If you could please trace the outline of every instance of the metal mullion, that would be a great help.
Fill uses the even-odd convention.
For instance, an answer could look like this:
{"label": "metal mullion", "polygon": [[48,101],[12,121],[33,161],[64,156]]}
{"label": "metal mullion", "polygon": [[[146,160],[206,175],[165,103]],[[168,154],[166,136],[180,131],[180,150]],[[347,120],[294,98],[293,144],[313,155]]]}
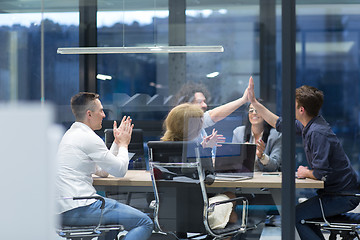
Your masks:
{"label": "metal mullion", "polygon": [[[79,13],[80,17],[79,30],[79,47],[97,47],[97,0],[79,0]],[[96,78],[97,70],[97,54],[90,54],[88,55],[79,55],[79,90],[82,91],[97,92],[97,82]]]}
{"label": "metal mullion", "polygon": [[282,115],[283,117],[282,138],[282,207],[281,226],[282,239],[295,239],[295,120],[295,92],[296,80],[295,49],[296,25],[295,0],[283,0],[282,3]]}

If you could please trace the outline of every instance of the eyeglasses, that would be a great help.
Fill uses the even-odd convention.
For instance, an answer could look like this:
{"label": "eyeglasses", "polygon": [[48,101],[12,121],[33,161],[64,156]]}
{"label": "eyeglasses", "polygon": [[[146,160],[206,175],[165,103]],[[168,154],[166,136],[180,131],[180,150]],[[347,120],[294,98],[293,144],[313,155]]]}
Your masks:
{"label": "eyeglasses", "polygon": [[252,108],[251,107],[248,111],[249,113],[256,114],[258,113],[256,109]]}

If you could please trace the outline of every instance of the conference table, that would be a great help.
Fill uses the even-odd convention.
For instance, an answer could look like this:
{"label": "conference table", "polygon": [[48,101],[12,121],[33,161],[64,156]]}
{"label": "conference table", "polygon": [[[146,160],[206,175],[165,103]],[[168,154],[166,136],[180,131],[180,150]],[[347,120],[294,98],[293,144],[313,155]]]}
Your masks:
{"label": "conference table", "polygon": [[[251,193],[255,194],[270,192],[277,206],[281,206],[281,194],[282,180],[281,173],[277,172],[268,172],[264,173],[260,172],[255,172],[253,178],[251,179],[236,181],[225,181],[217,180],[212,184],[207,186],[210,192],[224,192],[224,189],[238,193]],[[121,178],[111,176],[104,178],[93,176],[93,184],[98,191],[113,192],[153,192],[152,182],[150,172],[145,170],[129,170],[125,176]],[[324,187],[324,182],[319,180],[307,179],[295,179],[295,188],[307,188],[320,189]]]}
{"label": "conference table", "polygon": [[[150,172],[146,170],[129,170],[125,176],[121,178],[111,176],[104,178],[93,176],[93,184],[97,189],[106,191],[116,188],[134,189],[137,193],[139,189],[147,189],[152,191],[152,184]],[[282,180],[280,172],[268,172],[264,173],[260,172],[255,172],[253,178],[245,180],[233,181],[216,180],[213,184],[208,186],[210,188],[257,188],[264,189],[262,188],[273,189],[281,189]],[[296,179],[295,184],[296,188],[315,188],[319,189],[324,187],[324,182],[319,180],[307,179]]]}
{"label": "conference table", "polygon": [[[226,181],[216,180],[212,185],[207,185],[207,192],[220,193],[226,191],[231,191],[238,194],[271,194],[271,195],[281,215],[281,205],[282,177],[280,172],[268,172],[264,173],[260,172],[255,172],[253,178],[251,179],[235,181]],[[153,187],[150,172],[145,170],[129,170],[125,176],[121,178],[111,176],[104,178],[93,176],[93,184],[98,191],[104,191],[108,193],[114,192],[119,193],[129,193],[129,197],[133,192],[141,192],[146,193],[153,192]],[[299,179],[295,178],[295,186],[297,189],[306,188],[319,189],[324,188],[324,182],[319,180],[307,179]],[[170,200],[170,204],[174,204],[178,196],[174,196],[174,198]],[[299,237],[296,230],[295,239],[299,239]]]}

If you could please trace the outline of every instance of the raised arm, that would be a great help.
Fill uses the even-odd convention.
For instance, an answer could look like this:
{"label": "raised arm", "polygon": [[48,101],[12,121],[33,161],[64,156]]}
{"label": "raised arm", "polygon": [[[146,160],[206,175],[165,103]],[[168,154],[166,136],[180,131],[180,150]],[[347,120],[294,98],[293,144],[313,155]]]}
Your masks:
{"label": "raised arm", "polygon": [[249,81],[249,85],[247,90],[248,98],[249,100],[256,110],[263,118],[268,124],[275,128],[276,128],[276,123],[279,117],[273,113],[260,103],[256,100],[254,90],[254,82],[252,77],[250,77]]}
{"label": "raised arm", "polygon": [[[128,151],[128,146],[130,142],[133,125],[130,117],[124,116],[118,128],[115,120],[113,127],[114,138],[114,142],[109,151],[105,145],[101,148],[102,152],[100,154],[99,151],[94,152],[94,156],[90,157],[95,161],[99,168],[96,168],[96,172],[95,174],[102,177],[106,177],[106,172],[116,177],[123,177],[126,173],[128,169],[129,160]],[[104,142],[100,139],[98,140],[103,143]]]}
{"label": "raised arm", "polygon": [[238,99],[233,101],[217,107],[209,111],[209,114],[212,120],[212,121],[217,122],[223,119],[229,115],[244,104],[248,101],[247,93],[247,89],[245,89],[245,90],[242,97]]}

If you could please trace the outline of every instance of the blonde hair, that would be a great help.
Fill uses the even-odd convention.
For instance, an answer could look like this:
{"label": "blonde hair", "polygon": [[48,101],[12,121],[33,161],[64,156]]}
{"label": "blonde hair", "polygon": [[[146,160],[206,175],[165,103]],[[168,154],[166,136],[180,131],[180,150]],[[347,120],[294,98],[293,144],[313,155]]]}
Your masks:
{"label": "blonde hair", "polygon": [[197,105],[186,103],[184,103],[173,108],[169,113],[167,117],[164,122],[163,126],[165,130],[165,135],[160,139],[163,141],[186,141],[195,139],[199,135],[202,128],[203,122],[203,116],[204,114],[202,109]]}

